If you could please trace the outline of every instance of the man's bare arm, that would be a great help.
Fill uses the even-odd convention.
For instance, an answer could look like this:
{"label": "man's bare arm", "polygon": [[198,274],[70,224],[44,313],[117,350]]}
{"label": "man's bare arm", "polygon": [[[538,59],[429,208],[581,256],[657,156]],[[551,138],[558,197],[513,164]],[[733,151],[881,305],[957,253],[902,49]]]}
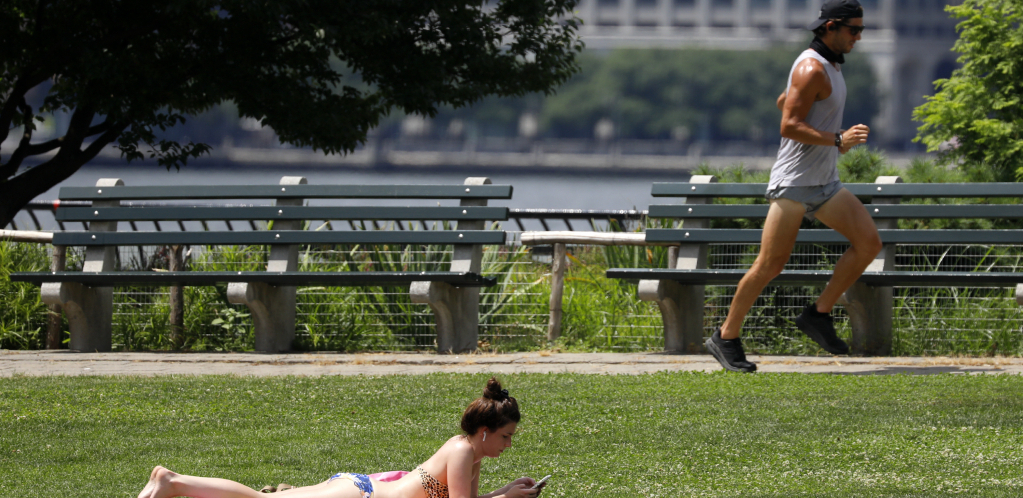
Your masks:
{"label": "man's bare arm", "polygon": [[[791,86],[786,93],[779,97],[782,112],[781,129],[781,136],[804,144],[827,146],[835,144],[836,134],[816,129],[807,124],[805,120],[814,102],[830,97],[831,87],[822,64],[814,59],[807,59],[798,65],[793,73]],[[859,123],[843,133],[843,149],[847,149],[865,142],[869,133],[869,128]]]}
{"label": "man's bare arm", "polygon": [[782,92],[784,93],[781,93],[777,100],[776,106],[777,105],[778,110],[783,110],[783,108],[786,98],[786,92]]}

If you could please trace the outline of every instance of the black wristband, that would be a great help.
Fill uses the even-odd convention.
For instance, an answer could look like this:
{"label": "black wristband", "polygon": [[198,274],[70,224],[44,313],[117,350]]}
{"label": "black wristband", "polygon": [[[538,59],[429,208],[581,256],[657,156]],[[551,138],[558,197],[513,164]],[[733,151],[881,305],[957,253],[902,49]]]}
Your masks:
{"label": "black wristband", "polygon": [[841,148],[842,146],[843,141],[842,136],[842,131],[840,130],[837,134],[836,132],[835,145],[836,147]]}

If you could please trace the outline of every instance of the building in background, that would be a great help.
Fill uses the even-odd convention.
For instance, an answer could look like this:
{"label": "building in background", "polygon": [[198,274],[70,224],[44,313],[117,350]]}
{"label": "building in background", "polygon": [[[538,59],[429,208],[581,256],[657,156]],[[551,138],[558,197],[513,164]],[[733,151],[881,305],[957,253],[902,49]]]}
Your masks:
{"label": "building in background", "polygon": [[[810,38],[805,26],[818,17],[821,0],[580,0],[576,14],[585,22],[580,32],[588,49],[643,48],[706,48],[740,50],[756,50],[781,45],[805,44]],[[879,95],[882,100],[879,114],[874,121],[875,143],[895,150],[912,149],[917,126],[912,119],[912,110],[924,102],[924,96],[934,94],[933,81],[950,75],[955,66],[957,55],[950,50],[956,40],[955,21],[943,9],[948,2],[941,0],[860,0],[865,10],[864,24],[868,27],[856,49],[867,54],[876,73]]]}

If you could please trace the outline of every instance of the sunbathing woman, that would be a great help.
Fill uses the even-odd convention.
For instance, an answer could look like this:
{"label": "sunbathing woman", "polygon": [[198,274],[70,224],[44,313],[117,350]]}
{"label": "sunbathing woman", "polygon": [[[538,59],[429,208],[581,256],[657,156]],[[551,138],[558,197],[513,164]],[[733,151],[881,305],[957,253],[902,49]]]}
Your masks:
{"label": "sunbathing woman", "polygon": [[[285,498],[533,498],[539,491],[531,489],[535,481],[527,477],[520,478],[497,490],[482,497],[478,496],[480,464],[484,457],[496,458],[510,446],[520,415],[515,398],[509,396],[496,378],[490,378],[482,397],[475,400],[466,408],[460,424],[464,434],[452,437],[433,455],[414,470],[395,481],[381,482],[362,474],[339,473],[316,485],[294,488],[284,493]],[[237,482],[224,479],[189,476],[175,473],[158,465],[152,472],[149,482],[141,492],[138,498],[166,498],[182,496],[197,498],[262,498],[267,496]]]}

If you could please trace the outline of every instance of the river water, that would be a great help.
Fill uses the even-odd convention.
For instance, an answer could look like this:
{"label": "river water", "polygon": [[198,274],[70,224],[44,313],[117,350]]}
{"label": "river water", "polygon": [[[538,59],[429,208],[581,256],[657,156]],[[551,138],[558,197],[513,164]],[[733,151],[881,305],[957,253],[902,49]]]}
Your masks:
{"label": "river water", "polygon": [[[41,200],[57,199],[60,186],[93,186],[99,178],[121,178],[126,185],[137,186],[170,185],[214,185],[277,184],[282,176],[304,176],[312,184],[460,184],[469,176],[487,176],[496,184],[509,184],[514,186],[513,199],[492,201],[489,205],[506,206],[513,208],[582,209],[643,209],[658,201],[650,195],[652,182],[688,181],[690,174],[681,169],[676,173],[647,173],[593,174],[553,172],[505,173],[491,169],[484,174],[473,174],[466,171],[370,171],[323,167],[288,166],[279,168],[207,167],[186,166],[179,171],[168,171],[155,165],[112,166],[98,165],[86,166],[68,179],[37,198]],[[353,200],[349,204],[367,204],[372,203],[362,200]]]}

